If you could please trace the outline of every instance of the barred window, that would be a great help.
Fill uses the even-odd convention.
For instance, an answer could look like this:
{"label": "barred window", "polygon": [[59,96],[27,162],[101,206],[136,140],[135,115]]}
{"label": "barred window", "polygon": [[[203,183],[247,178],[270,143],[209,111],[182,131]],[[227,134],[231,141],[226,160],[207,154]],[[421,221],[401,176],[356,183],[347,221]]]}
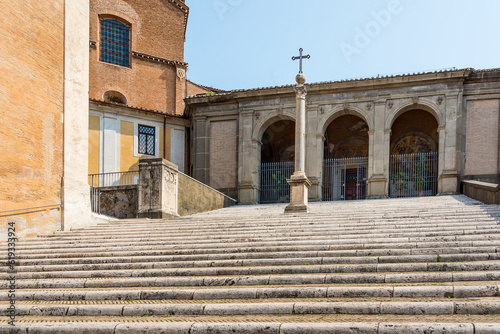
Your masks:
{"label": "barred window", "polygon": [[138,150],[139,154],[155,155],[155,128],[149,126],[139,125],[139,148]]}
{"label": "barred window", "polygon": [[108,18],[100,18],[100,61],[128,67],[130,66],[130,26],[116,19]]}

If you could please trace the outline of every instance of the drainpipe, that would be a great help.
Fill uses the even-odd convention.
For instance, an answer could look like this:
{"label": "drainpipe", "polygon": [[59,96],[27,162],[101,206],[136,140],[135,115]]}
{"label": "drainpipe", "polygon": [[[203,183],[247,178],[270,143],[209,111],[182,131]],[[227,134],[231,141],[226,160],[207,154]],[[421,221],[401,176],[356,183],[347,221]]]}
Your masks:
{"label": "drainpipe", "polygon": [[164,142],[163,145],[164,143],[163,152],[163,159],[166,159],[166,120],[167,116],[165,115],[164,114],[163,131]]}

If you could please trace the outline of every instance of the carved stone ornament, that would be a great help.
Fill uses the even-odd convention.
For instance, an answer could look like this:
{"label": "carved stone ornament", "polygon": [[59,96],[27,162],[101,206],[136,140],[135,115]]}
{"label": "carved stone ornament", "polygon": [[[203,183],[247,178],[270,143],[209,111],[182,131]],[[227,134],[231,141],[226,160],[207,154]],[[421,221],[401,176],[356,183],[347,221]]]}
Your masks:
{"label": "carved stone ornament", "polygon": [[373,105],[371,102],[368,102],[366,105],[366,109],[370,111],[372,109]]}
{"label": "carved stone ornament", "polygon": [[258,120],[259,120],[260,116],[261,116],[260,113],[261,112],[255,112],[254,115],[255,119]]}
{"label": "carved stone ornament", "polygon": [[319,108],[320,114],[323,115],[325,114],[326,108],[327,107],[322,106],[320,107]]}
{"label": "carved stone ornament", "polygon": [[343,103],[343,109],[349,109],[349,103]]}
{"label": "carved stone ornament", "polygon": [[414,97],[412,98],[413,104],[418,104],[419,98],[420,97]]}
{"label": "carved stone ornament", "polygon": [[307,94],[307,91],[305,86],[303,85],[297,85],[294,90],[296,94],[296,97],[300,99],[305,99]]}
{"label": "carved stone ornament", "polygon": [[443,103],[444,99],[444,98],[443,96],[439,96],[437,99],[437,104],[440,105]]}
{"label": "carved stone ornament", "polygon": [[387,107],[388,109],[392,109],[394,104],[392,100],[388,100],[387,103]]}
{"label": "carved stone ornament", "polygon": [[186,73],[185,69],[181,68],[177,68],[177,77],[181,80],[185,79]]}

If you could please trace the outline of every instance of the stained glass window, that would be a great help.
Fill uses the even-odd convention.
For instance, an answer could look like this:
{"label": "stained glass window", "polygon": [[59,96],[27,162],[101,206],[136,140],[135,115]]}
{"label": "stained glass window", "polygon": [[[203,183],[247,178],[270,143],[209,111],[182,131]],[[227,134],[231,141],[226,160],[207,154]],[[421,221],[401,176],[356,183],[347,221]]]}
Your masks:
{"label": "stained glass window", "polygon": [[139,125],[139,154],[142,154],[155,155],[155,128],[149,126]]}
{"label": "stained glass window", "polygon": [[130,26],[118,20],[110,18],[100,18],[100,60],[103,62],[130,67]]}

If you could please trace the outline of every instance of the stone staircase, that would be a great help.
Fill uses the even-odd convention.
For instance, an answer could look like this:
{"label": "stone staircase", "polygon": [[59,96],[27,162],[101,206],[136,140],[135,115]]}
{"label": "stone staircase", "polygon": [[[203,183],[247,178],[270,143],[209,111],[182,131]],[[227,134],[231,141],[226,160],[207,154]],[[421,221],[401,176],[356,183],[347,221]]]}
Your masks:
{"label": "stone staircase", "polygon": [[[310,204],[311,214],[283,215],[284,205],[240,206],[172,220],[114,220],[106,224],[19,241],[16,246],[17,265],[16,284],[16,328],[19,333],[362,333],[454,333],[481,334],[500,333],[500,207],[482,204],[463,196],[437,197]],[[9,333],[8,317],[3,316],[0,321],[0,333]],[[3,290],[10,288],[7,279],[11,274],[2,271],[0,285]],[[7,310],[9,300],[6,293],[1,293],[0,302]],[[8,252],[2,251],[0,259],[6,261]]]}

